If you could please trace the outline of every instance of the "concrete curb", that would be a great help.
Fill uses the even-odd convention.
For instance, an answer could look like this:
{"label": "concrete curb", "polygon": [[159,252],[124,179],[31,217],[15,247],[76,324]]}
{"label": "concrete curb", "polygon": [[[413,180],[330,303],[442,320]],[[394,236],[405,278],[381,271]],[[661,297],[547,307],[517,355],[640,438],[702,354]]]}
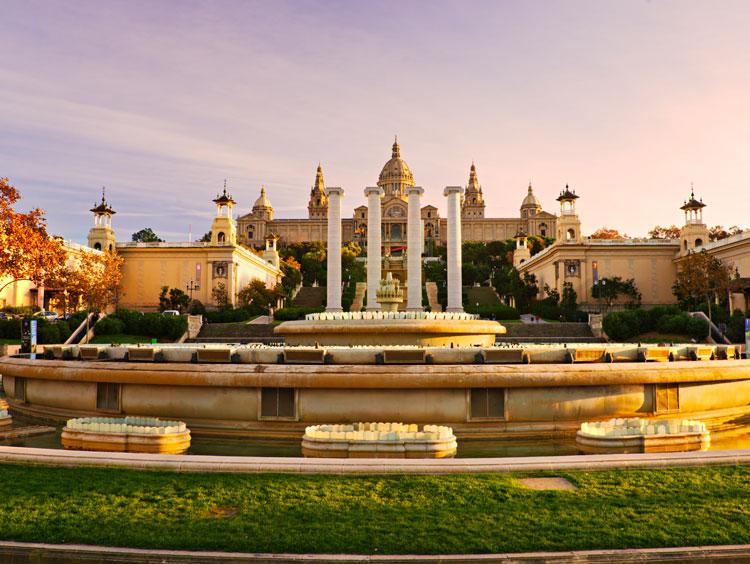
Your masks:
{"label": "concrete curb", "polygon": [[723,465],[750,465],[750,449],[683,453],[659,453],[616,455],[584,455],[504,458],[428,459],[322,459],[316,458],[171,455],[77,451],[2,446],[0,450],[0,463],[8,463],[71,467],[112,467],[145,470],[161,470],[218,473],[273,473],[296,474],[329,474],[333,475],[356,474],[380,475],[387,474],[452,474],[581,470],[591,471],[624,468],[654,468]]}
{"label": "concrete curb", "polygon": [[234,552],[161,550],[123,548],[87,545],[62,545],[0,541],[0,556],[3,562],[44,564],[51,563],[94,562],[191,563],[207,562],[256,563],[264,562],[281,563],[316,562],[350,563],[375,562],[386,564],[431,562],[460,563],[516,562],[520,563],[543,562],[706,562],[738,562],[750,560],[750,545],[738,545],[641,549],[603,550],[462,555],[369,555],[238,553]]}

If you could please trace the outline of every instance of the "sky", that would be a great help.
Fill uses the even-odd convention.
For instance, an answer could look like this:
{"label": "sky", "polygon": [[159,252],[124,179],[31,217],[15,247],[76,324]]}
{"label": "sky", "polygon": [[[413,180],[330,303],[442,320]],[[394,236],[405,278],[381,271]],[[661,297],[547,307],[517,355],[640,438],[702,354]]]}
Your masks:
{"label": "sky", "polygon": [[466,184],[473,159],[485,194],[487,217],[517,217],[530,180],[545,210],[557,213],[556,195],[568,184],[576,190],[584,234],[604,226],[640,237],[655,225],[682,224],[681,206],[692,186],[708,206],[703,214],[708,224],[750,226],[750,1],[580,1],[295,1],[70,1],[2,0],[0,27],[0,177],[9,177],[22,194],[22,208],[44,207],[51,232],[82,243],[92,222],[89,210],[106,185],[119,241],[147,225],[167,240],[186,241],[190,227],[197,237],[209,230],[214,211],[212,201],[226,179],[240,214],[248,213],[264,184],[278,217],[307,217],[307,198],[320,160],[327,184],[345,188],[344,214],[365,202],[364,188],[375,184],[397,133],[402,155],[426,193],[423,200],[444,210],[443,186]]}

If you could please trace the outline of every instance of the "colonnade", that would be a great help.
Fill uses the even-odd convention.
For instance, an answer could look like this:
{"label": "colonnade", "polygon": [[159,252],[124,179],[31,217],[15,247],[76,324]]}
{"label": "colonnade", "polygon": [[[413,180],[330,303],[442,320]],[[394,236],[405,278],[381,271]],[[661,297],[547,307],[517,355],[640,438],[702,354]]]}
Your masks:
{"label": "colonnade", "polygon": [[[421,259],[424,237],[421,218],[421,200],[424,190],[420,187],[409,187],[406,191],[408,199],[407,228],[407,311],[422,311],[422,263]],[[464,188],[458,186],[449,186],[444,189],[448,209],[447,224],[447,312],[462,312],[462,276],[460,198]],[[329,187],[325,190],[328,197],[327,256],[327,312],[342,312],[341,297],[341,247],[342,241],[341,208],[344,191],[338,187]],[[376,300],[376,295],[382,275],[381,262],[381,237],[382,223],[381,204],[383,189],[379,187],[367,187],[364,192],[368,202],[367,246],[367,299],[366,306],[368,311],[378,311],[380,307]]]}

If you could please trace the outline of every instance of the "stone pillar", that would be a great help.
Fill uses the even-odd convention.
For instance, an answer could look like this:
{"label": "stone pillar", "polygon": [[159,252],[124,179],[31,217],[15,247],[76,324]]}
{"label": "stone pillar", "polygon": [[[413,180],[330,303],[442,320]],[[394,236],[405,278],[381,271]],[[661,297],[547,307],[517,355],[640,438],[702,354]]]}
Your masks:
{"label": "stone pillar", "polygon": [[422,302],[422,290],[421,257],[423,235],[421,221],[421,197],[424,191],[421,187],[407,187],[406,192],[408,199],[407,238],[407,311],[423,311]]}
{"label": "stone pillar", "polygon": [[367,311],[374,311],[382,309],[377,301],[377,292],[381,278],[381,232],[382,228],[381,207],[381,202],[384,192],[381,187],[367,187],[364,192],[368,202],[367,247]]}
{"label": "stone pillar", "polygon": [[462,254],[460,197],[464,189],[459,186],[448,186],[443,190],[447,200],[447,305],[446,312],[463,312],[462,301]]}
{"label": "stone pillar", "polygon": [[328,187],[325,192],[328,197],[327,240],[327,291],[326,312],[342,312],[341,297],[342,284],[341,261],[342,229],[341,222],[341,201],[344,195],[344,190],[339,187]]}

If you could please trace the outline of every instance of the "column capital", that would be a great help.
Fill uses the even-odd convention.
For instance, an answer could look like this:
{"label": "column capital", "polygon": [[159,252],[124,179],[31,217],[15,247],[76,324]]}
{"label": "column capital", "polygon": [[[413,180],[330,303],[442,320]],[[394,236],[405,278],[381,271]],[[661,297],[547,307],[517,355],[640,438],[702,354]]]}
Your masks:
{"label": "column capital", "polygon": [[424,190],[422,187],[418,186],[408,186],[410,187],[406,187],[405,191],[407,195],[415,194],[420,196],[424,194]]}
{"label": "column capital", "polygon": [[383,198],[384,192],[383,188],[382,188],[378,186],[372,186],[370,187],[366,187],[364,191],[364,194],[367,198],[371,195],[376,195]]}
{"label": "column capital", "polygon": [[462,186],[446,186],[444,189],[444,196],[448,196],[448,195],[456,193],[460,195],[463,194],[464,190]]}
{"label": "column capital", "polygon": [[344,189],[341,187],[337,187],[329,186],[328,188],[327,186],[325,192],[327,196],[333,195],[337,195],[343,197],[344,195]]}

